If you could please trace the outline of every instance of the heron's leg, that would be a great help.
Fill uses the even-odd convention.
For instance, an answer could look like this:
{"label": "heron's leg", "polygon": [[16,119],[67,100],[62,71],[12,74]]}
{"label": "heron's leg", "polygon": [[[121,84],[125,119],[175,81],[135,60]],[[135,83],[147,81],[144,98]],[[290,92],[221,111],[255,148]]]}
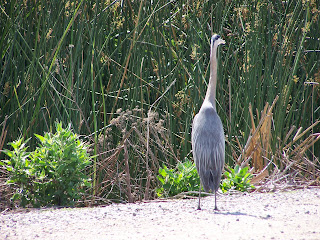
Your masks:
{"label": "heron's leg", "polygon": [[218,210],[217,206],[216,197],[216,192],[218,191],[215,191],[215,206],[214,210]]}
{"label": "heron's leg", "polygon": [[201,184],[200,182],[199,193],[199,197],[198,206],[197,210],[201,210],[200,204],[201,192]]}

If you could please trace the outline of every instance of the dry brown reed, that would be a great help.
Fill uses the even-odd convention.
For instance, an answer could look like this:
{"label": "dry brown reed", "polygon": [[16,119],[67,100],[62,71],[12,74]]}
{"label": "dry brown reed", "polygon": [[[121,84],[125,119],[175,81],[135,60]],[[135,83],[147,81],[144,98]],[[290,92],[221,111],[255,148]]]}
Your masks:
{"label": "dry brown reed", "polygon": [[[320,121],[317,121],[303,131],[302,126],[293,134],[296,127],[292,126],[288,132],[283,142],[280,139],[276,149],[271,149],[270,142],[272,138],[272,131],[273,109],[278,99],[278,95],[274,100],[271,106],[267,103],[262,111],[258,125],[256,127],[254,119],[251,104],[249,110],[252,126],[251,133],[246,143],[245,147],[241,148],[242,150],[236,161],[241,167],[249,166],[254,176],[251,182],[256,185],[258,191],[273,191],[286,188],[297,188],[315,185],[320,185],[320,170],[316,167],[320,160],[316,156],[312,156],[312,160],[307,156],[311,154],[309,150],[320,138],[320,133],[313,133],[314,127],[318,125]],[[257,115],[259,119],[259,113]]]}

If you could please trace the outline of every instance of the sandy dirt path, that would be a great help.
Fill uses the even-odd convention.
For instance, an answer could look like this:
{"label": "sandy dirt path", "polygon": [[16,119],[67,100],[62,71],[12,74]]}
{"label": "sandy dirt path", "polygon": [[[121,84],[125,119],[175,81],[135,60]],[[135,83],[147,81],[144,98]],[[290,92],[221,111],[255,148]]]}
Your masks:
{"label": "sandy dirt path", "polygon": [[146,203],[124,204],[115,204],[103,207],[86,208],[44,209],[37,209],[26,212],[9,212],[0,214],[0,239],[52,239],[56,240],[63,239],[198,239],[320,239],[320,188],[313,188],[288,192],[266,193],[253,193],[230,195],[221,194],[218,198],[219,211],[214,211],[214,197],[203,198],[201,211],[196,210],[197,200],[193,199],[158,201],[154,201]]}

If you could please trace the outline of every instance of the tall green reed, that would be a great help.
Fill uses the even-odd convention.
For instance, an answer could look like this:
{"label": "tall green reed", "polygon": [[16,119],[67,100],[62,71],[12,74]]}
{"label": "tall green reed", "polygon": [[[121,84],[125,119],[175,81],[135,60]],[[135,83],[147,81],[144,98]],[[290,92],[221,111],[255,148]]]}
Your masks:
{"label": "tall green reed", "polygon": [[[292,125],[307,127],[311,125],[311,115],[314,120],[319,118],[319,88],[315,88],[313,100],[315,109],[311,109],[312,89],[303,83],[310,81],[320,82],[320,60],[319,53],[320,45],[318,37],[319,4],[309,1],[193,1],[44,1],[5,1],[1,7],[0,20],[0,51],[1,55],[0,96],[0,125],[8,115],[7,125],[8,131],[6,142],[15,140],[21,135],[26,138],[52,129],[57,118],[66,125],[70,122],[74,130],[82,135],[95,146],[94,156],[98,156],[103,151],[104,145],[96,147],[101,136],[106,136],[105,130],[112,119],[118,117],[117,109],[129,110],[137,106],[145,111],[139,112],[139,118],[145,118],[151,106],[165,122],[172,148],[172,153],[166,162],[175,166],[177,159],[191,158],[190,132],[193,116],[199,109],[204,97],[209,75],[209,41],[212,33],[218,33],[228,42],[219,52],[218,112],[222,119],[227,137],[227,163],[233,165],[235,156],[240,152],[238,141],[243,147],[250,133],[251,126],[248,107],[250,102],[259,115],[266,102],[271,103],[276,96],[281,96],[274,110],[272,149],[279,148]],[[140,163],[135,154],[130,154],[131,177],[138,173],[133,169],[146,170],[136,166]],[[98,157],[93,172],[98,185],[101,179],[98,169],[100,165]],[[113,137],[114,145],[121,144],[123,135],[115,132]],[[122,160],[124,156],[120,153],[118,163],[119,173],[124,167]],[[142,152],[145,160],[151,157]],[[146,185],[146,181],[138,184]],[[314,131],[320,131],[318,126]]]}

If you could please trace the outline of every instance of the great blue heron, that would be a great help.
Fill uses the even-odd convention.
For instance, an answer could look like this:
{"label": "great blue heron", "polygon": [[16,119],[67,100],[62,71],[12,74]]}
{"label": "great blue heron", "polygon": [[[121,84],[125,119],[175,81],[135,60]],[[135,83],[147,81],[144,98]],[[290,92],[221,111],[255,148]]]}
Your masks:
{"label": "great blue heron", "polygon": [[210,61],[210,77],[205,99],[197,115],[195,115],[192,126],[192,147],[193,155],[198,173],[200,177],[201,182],[199,190],[199,195],[198,210],[201,209],[200,205],[201,183],[207,193],[211,190],[215,193],[215,210],[217,210],[216,197],[216,193],[219,188],[221,176],[225,161],[225,140],[223,126],[219,116],[218,115],[216,109],[216,96],[217,74],[217,49],[220,44],[225,44],[225,42],[219,35],[215,34],[211,38]]}

